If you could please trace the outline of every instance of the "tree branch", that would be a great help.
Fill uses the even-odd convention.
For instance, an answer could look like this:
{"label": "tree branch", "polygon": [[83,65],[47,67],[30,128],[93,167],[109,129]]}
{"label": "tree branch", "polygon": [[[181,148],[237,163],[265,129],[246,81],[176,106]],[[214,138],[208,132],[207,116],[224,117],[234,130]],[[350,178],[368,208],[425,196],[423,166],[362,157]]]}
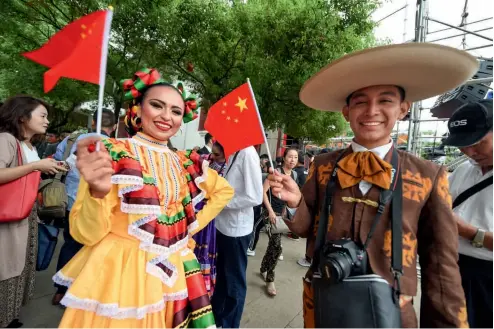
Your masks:
{"label": "tree branch", "polygon": [[55,1],[51,0],[49,0],[50,2],[56,10],[62,14],[67,20],[69,22],[73,21],[72,20],[71,17],[70,17],[55,4]]}
{"label": "tree branch", "polygon": [[231,58],[231,62],[229,67],[224,74],[218,81],[219,83],[228,77],[228,76],[234,67],[236,54],[237,49],[240,43],[243,39],[241,36],[237,42],[234,47]]}
{"label": "tree branch", "polygon": [[47,23],[51,25],[57,29],[59,30],[62,29],[62,25],[61,27],[56,20],[54,21],[49,17],[39,10],[34,6],[30,7],[36,12],[43,17],[48,20]]}

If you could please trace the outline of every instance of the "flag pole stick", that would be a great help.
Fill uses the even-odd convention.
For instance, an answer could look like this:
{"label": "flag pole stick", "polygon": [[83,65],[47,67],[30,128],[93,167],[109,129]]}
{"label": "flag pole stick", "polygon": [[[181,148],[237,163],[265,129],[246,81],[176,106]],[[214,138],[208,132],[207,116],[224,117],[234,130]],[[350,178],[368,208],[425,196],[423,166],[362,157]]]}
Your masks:
{"label": "flag pole stick", "polygon": [[270,163],[271,167],[274,171],[276,169],[273,164],[273,162],[268,142],[267,141],[266,135],[262,121],[253,90],[249,78],[247,78],[247,80],[252,98],[253,99],[260,126],[262,131],[265,145],[266,145],[268,158]]}
{"label": "flag pole stick", "polygon": [[[102,47],[100,65],[99,80],[99,84],[98,103],[97,112],[96,133],[101,136],[102,111],[103,107],[104,93],[106,77],[107,60],[110,35],[111,25],[113,13],[111,6],[107,11],[107,14],[105,18],[105,25],[104,30]],[[99,151],[100,144],[98,143],[96,146],[96,150]],[[117,109],[114,110],[117,111]]]}

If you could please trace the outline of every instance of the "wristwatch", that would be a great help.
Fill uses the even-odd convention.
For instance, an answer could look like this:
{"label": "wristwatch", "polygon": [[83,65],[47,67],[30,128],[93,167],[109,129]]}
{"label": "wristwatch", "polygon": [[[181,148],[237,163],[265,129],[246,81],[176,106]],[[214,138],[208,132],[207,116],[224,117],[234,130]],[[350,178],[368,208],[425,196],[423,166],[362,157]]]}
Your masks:
{"label": "wristwatch", "polygon": [[476,248],[483,248],[484,240],[486,231],[478,228],[475,236],[471,242],[471,245]]}

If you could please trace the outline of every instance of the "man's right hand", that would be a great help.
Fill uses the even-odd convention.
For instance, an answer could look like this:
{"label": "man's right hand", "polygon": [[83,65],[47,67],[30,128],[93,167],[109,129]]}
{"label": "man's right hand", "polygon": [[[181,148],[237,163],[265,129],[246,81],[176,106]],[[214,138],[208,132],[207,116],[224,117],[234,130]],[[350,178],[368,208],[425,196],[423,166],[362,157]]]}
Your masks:
{"label": "man's right hand", "polygon": [[[111,178],[113,172],[112,160],[108,152],[102,143],[100,137],[95,136],[82,139],[77,144],[77,160],[76,165],[80,173],[89,186],[92,197],[103,198],[108,194],[112,187]],[[91,152],[90,153],[89,146],[94,144],[99,143],[99,151]]]}
{"label": "man's right hand", "polygon": [[290,176],[282,174],[270,168],[268,178],[270,187],[273,195],[286,202],[289,208],[297,208],[301,200],[302,196],[298,185]]}

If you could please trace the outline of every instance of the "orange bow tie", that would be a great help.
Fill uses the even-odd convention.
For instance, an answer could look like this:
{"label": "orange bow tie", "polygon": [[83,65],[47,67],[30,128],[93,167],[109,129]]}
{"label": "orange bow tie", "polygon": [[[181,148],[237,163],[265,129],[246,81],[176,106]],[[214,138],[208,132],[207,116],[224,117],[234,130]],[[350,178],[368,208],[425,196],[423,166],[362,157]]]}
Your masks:
{"label": "orange bow tie", "polygon": [[392,166],[380,158],[372,152],[368,151],[364,152],[354,152],[348,156],[347,156],[338,162],[338,167],[340,168],[337,172],[337,176],[341,187],[344,189],[355,185],[363,180],[380,187],[384,189],[389,189],[391,184]]}

